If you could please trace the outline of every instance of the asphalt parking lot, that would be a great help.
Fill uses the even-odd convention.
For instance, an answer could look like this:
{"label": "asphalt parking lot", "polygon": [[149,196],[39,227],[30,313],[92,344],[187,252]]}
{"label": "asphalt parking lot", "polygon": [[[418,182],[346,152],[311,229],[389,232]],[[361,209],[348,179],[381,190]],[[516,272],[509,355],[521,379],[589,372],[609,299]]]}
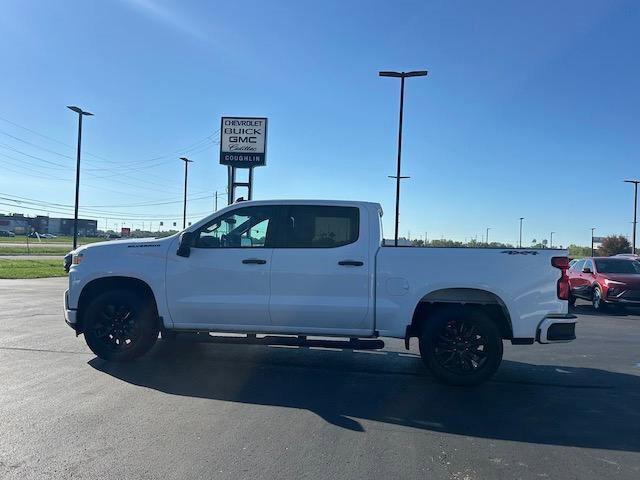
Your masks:
{"label": "asphalt parking lot", "polygon": [[113,479],[163,478],[268,479],[372,479],[403,478],[472,480],[479,479],[640,479],[640,315],[629,313],[595,315],[587,304],[578,304],[578,340],[568,345],[505,346],[505,361],[494,380],[474,389],[440,386],[423,368],[414,343],[408,353],[399,341],[389,341],[383,351],[361,352],[257,346],[183,344],[173,347],[159,342],[148,356],[127,365],[110,365],[96,358],[63,322],[61,304],[66,278],[31,280],[0,280],[0,478]]}

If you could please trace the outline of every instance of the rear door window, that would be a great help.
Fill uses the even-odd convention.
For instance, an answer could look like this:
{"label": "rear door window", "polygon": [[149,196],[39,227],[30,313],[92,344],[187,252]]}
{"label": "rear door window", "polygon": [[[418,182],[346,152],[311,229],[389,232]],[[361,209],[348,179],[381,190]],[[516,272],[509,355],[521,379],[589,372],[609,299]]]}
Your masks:
{"label": "rear door window", "polygon": [[356,242],[359,236],[359,209],[355,207],[301,205],[290,207],[288,213],[284,219],[283,232],[279,246],[286,248],[335,248]]}

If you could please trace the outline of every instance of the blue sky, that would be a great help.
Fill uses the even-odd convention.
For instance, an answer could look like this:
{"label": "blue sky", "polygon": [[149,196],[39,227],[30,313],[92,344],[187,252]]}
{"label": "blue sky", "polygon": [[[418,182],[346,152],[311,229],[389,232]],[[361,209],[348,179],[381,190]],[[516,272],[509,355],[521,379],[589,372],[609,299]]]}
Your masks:
{"label": "blue sky", "polygon": [[[177,158],[184,152],[192,159],[189,210],[193,221],[212,210],[212,193],[226,186],[226,168],[219,166],[215,132],[222,114],[269,117],[268,165],[255,171],[255,198],[334,198],[379,201],[385,209],[385,234],[393,235],[394,183],[386,177],[395,173],[398,95],[398,80],[377,77],[378,70],[429,69],[429,77],[407,80],[402,174],[411,176],[402,189],[401,235],[480,239],[488,226],[492,240],[517,242],[519,217],[525,217],[524,240],[547,238],[555,230],[554,243],[588,245],[592,226],[598,234],[631,234],[632,188],[621,180],[640,175],[640,4],[632,1],[495,2],[451,1],[246,1],[242,2],[134,0],[52,2],[5,0],[0,18],[2,74],[0,80],[0,192],[58,204],[62,213],[73,203],[74,148],[77,118],[64,107],[74,103],[96,114],[85,121],[81,214],[104,221],[138,227],[145,221],[180,218],[183,166]],[[0,204],[0,210],[27,211]],[[54,211],[53,205],[29,213]]]}

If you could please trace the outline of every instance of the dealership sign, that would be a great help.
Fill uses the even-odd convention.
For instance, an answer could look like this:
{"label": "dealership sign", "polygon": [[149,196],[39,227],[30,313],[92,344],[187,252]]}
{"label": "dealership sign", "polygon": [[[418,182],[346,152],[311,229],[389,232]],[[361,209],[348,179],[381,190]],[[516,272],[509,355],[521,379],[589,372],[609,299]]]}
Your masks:
{"label": "dealership sign", "polygon": [[220,161],[221,164],[241,168],[249,168],[257,166],[264,166],[266,163],[266,150],[267,118],[259,117],[222,117],[221,124]]}

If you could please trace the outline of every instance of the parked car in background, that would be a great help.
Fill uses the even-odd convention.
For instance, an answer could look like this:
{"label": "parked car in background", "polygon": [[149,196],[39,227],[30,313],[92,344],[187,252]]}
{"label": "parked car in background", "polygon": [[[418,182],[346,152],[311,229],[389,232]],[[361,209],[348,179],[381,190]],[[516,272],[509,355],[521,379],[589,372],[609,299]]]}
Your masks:
{"label": "parked car in background", "polygon": [[0,237],[15,237],[15,234],[12,232],[4,230],[0,230]]}
{"label": "parked car in background", "polygon": [[621,257],[628,258],[636,260],[638,260],[640,257],[639,255],[630,253],[626,253],[624,254],[618,254],[614,256],[617,257]]}
{"label": "parked car in background", "polygon": [[624,306],[640,306],[640,262],[628,257],[615,256],[613,257],[591,257],[579,260],[572,264],[568,271],[570,290],[569,304],[574,305],[577,298],[580,298],[591,301],[594,310],[602,310],[611,305]]}

